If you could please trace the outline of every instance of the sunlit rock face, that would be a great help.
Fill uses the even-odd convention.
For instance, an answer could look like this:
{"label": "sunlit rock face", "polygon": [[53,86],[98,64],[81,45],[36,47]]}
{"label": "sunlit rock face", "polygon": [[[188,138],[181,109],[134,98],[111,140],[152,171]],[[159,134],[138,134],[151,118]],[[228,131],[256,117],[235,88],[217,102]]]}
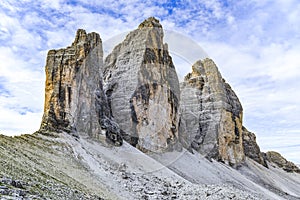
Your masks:
{"label": "sunlit rock face", "polygon": [[187,75],[184,81],[181,85],[180,126],[179,130],[180,134],[180,140],[183,145],[190,150],[194,149],[209,158],[213,158],[234,165],[241,163],[244,159],[244,153],[242,139],[242,107],[236,95],[231,88],[222,77],[215,64],[211,59],[205,59],[196,62],[192,68],[192,72]]}
{"label": "sunlit rock face", "polygon": [[171,58],[169,54],[167,45],[163,43],[163,31],[162,27],[157,19],[151,17],[141,23],[137,29],[129,33],[124,41],[115,47],[112,53],[108,55],[105,61],[104,72],[105,89],[111,109],[111,113],[120,126],[129,135],[124,135],[124,139],[133,145],[144,151],[164,151],[170,149],[177,142],[178,136],[178,117],[179,101],[180,95],[178,78]]}
{"label": "sunlit rock face", "polygon": [[[61,131],[72,132],[73,134],[86,135],[96,138],[102,129],[112,129],[113,123],[110,119],[110,114],[106,97],[103,90],[101,70],[103,66],[103,59],[102,42],[98,33],[91,33],[87,34],[84,30],[79,29],[72,45],[66,48],[57,50],[51,50],[48,52],[45,70],[46,75],[44,114],[41,125],[40,130]],[[121,139],[116,134],[113,138],[121,143]]]}

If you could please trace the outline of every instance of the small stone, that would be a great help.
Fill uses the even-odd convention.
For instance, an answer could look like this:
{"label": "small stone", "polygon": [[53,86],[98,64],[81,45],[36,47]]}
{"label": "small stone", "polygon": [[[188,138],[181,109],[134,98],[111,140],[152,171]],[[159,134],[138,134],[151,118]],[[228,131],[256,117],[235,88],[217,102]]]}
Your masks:
{"label": "small stone", "polygon": [[124,173],[123,171],[122,176],[123,179],[128,179],[129,178],[128,173]]}
{"label": "small stone", "polygon": [[229,199],[233,199],[237,196],[234,194],[229,194],[228,197]]}
{"label": "small stone", "polygon": [[9,195],[10,193],[10,191],[6,189],[0,189],[0,194],[5,195]]}
{"label": "small stone", "polygon": [[26,196],[27,191],[21,190],[19,190],[18,193],[18,195],[23,197]]}
{"label": "small stone", "polygon": [[11,183],[11,185],[17,188],[25,189],[24,188],[22,184],[21,181],[17,180],[13,180]]}
{"label": "small stone", "polygon": [[149,195],[153,195],[154,193],[155,192],[148,190],[146,190],[143,192]]}

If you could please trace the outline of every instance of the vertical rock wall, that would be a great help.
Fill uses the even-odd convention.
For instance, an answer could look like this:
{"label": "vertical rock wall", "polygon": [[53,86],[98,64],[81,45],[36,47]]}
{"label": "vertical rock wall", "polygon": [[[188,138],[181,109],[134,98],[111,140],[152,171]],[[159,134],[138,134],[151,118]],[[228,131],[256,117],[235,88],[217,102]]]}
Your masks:
{"label": "vertical rock wall", "polygon": [[242,107],[237,97],[228,84],[225,82],[214,63],[211,59],[205,59],[202,61],[197,61],[192,68],[192,73],[190,73],[186,76],[184,81],[181,85],[180,126],[180,142],[187,148],[196,150],[207,157],[217,159],[228,163],[234,165],[241,163],[244,159],[244,155],[242,139]]}
{"label": "vertical rock wall", "polygon": [[149,18],[139,25],[138,29],[129,33],[124,41],[116,47],[110,55],[105,59],[104,79],[106,83],[106,93],[111,109],[111,113],[120,126],[128,135],[123,137],[129,142],[140,149],[147,151],[162,151],[168,149],[177,141],[178,135],[178,124],[179,92],[179,84],[176,72],[166,44],[163,44],[163,31],[159,21],[153,18]]}
{"label": "vertical rock wall", "polygon": [[[64,49],[54,50],[49,50],[46,65],[46,77],[45,98],[44,113],[41,125],[40,130],[63,131],[96,137],[105,126],[109,126],[110,114],[106,97],[103,88],[101,69],[103,66],[103,59],[102,42],[98,33],[91,33],[87,34],[84,30],[79,29],[72,45]],[[114,137],[116,140],[121,141],[119,137]]]}

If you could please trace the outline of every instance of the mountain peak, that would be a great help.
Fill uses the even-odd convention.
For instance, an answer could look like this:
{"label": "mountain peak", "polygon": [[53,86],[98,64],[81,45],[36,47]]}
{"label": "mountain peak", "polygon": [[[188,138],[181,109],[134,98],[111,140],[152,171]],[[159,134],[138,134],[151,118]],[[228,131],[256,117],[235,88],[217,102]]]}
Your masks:
{"label": "mountain peak", "polygon": [[78,29],[76,33],[75,39],[72,45],[75,45],[81,42],[84,42],[86,40],[87,34],[85,30],[83,29]]}
{"label": "mountain peak", "polygon": [[159,20],[154,17],[149,17],[149,18],[143,21],[138,27],[139,29],[144,28],[154,28],[152,27],[162,28],[162,26],[159,21]]}
{"label": "mountain peak", "polygon": [[90,43],[93,49],[95,46],[102,45],[101,39],[99,34],[94,32],[88,33],[83,29],[78,29],[76,33],[76,34],[73,44],[72,42],[72,46],[74,46],[86,43]]}
{"label": "mountain peak", "polygon": [[171,57],[163,40],[163,32],[162,27],[158,20],[153,17],[150,17],[140,24],[138,29],[128,34],[123,42],[114,49],[112,53],[107,56],[104,65],[104,76],[106,93],[110,103],[110,107],[112,115],[121,128],[129,136],[123,137],[126,141],[144,151],[160,152],[171,149],[177,143],[178,133],[178,112],[180,91],[179,90],[179,81]]}

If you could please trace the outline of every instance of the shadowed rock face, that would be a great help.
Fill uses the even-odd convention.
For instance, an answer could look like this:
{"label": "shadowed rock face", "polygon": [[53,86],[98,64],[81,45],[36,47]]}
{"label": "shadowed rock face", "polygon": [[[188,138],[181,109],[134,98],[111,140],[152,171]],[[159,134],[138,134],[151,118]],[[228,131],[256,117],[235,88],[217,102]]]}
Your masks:
{"label": "shadowed rock face", "polygon": [[265,154],[265,159],[269,162],[275,164],[279,167],[288,172],[293,172],[300,173],[300,169],[292,162],[286,160],[280,153],[274,151],[270,151],[266,153]]}
{"label": "shadowed rock face", "polygon": [[179,89],[178,78],[171,58],[169,55],[167,45],[163,43],[163,31],[159,21],[154,18],[149,18],[139,25],[138,29],[131,32],[122,43],[115,47],[112,53],[105,59],[104,77],[106,93],[111,109],[111,113],[122,129],[129,134],[123,137],[133,145],[145,151],[162,151],[168,149],[177,141],[178,135],[178,125]]}
{"label": "shadowed rock face", "polygon": [[250,132],[244,127],[243,128],[243,143],[245,155],[250,158],[261,164],[266,167],[267,167],[267,165],[264,158],[263,159],[263,154],[260,150],[260,148],[256,142],[256,137],[254,133]]}
{"label": "shadowed rock face", "polygon": [[180,142],[187,148],[194,149],[209,158],[217,159],[221,161],[228,162],[233,165],[241,163],[244,159],[244,155],[242,139],[242,107],[237,97],[228,84],[225,82],[214,63],[211,59],[205,59],[202,61],[197,61],[192,68],[192,73],[190,73],[186,76],[184,81],[181,85],[180,125]]}
{"label": "shadowed rock face", "polygon": [[254,160],[264,166],[268,168],[268,164],[274,165],[274,163],[277,167],[281,168],[287,172],[293,172],[300,173],[300,169],[293,163],[285,159],[280,153],[273,151],[269,151],[266,153],[260,151],[260,148],[256,142],[256,137],[254,133],[250,132],[244,127],[243,128],[243,143],[245,155],[246,156]]}
{"label": "shadowed rock face", "polygon": [[40,129],[43,130],[71,132],[75,134],[87,135],[92,137],[96,137],[104,127],[110,134],[108,138],[113,138],[120,143],[121,139],[117,134],[113,134],[111,129],[117,129],[113,132],[118,132],[118,127],[113,128],[110,116],[107,100],[103,90],[102,77],[100,70],[103,65],[103,59],[102,42],[98,33],[91,33],[87,34],[84,30],[79,29],[72,45],[64,49],[54,50],[50,50],[48,53],[46,67],[46,75],[45,98],[44,113]]}

